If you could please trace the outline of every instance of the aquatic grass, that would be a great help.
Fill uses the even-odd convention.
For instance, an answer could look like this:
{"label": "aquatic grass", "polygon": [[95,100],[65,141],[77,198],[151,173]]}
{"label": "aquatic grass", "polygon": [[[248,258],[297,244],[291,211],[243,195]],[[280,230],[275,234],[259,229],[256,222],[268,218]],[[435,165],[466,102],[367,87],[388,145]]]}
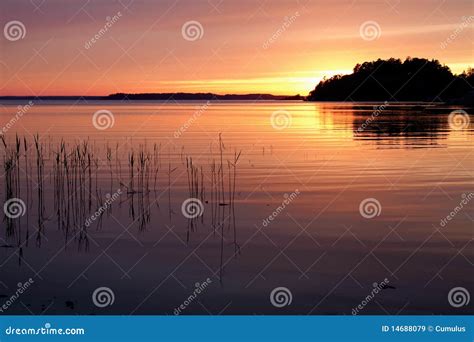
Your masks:
{"label": "aquatic grass", "polygon": [[[187,177],[187,195],[209,205],[209,213],[190,220],[186,232],[188,242],[192,233],[201,226],[206,227],[205,217],[210,218],[210,226],[214,233],[219,234],[221,250],[225,245],[227,231],[233,227],[234,253],[236,254],[239,248],[236,242],[235,213],[236,187],[238,176],[237,168],[241,153],[236,151],[229,153],[229,148],[223,142],[222,134],[218,134],[218,139],[210,144],[210,158],[206,164],[197,165],[196,159],[183,148],[170,150],[164,155],[162,145],[158,142],[150,146],[146,143],[123,146],[106,144],[103,149],[88,139],[77,141],[67,141],[62,138],[56,140],[35,134],[30,144],[28,137],[13,136],[10,140],[6,137],[0,136],[3,147],[3,161],[5,192],[5,200],[26,194],[27,206],[36,207],[36,212],[29,210],[26,219],[26,233],[21,231],[21,219],[14,220],[6,218],[6,234],[8,238],[16,237],[17,245],[29,240],[30,215],[36,219],[35,229],[36,245],[40,247],[50,225],[45,223],[53,221],[57,231],[63,234],[65,248],[73,240],[77,242],[78,249],[84,251],[89,249],[90,241],[85,221],[88,217],[104,204],[104,194],[112,193],[116,184],[126,190],[126,198],[118,203],[128,202],[130,219],[135,223],[139,231],[145,231],[151,221],[152,212],[151,208],[155,201],[159,210],[158,199],[163,195],[168,195],[168,205],[169,221],[173,219],[173,206],[172,195],[176,187],[180,188],[182,177]],[[104,222],[103,211],[99,219],[94,223],[95,229],[102,229]],[[125,176],[122,172],[122,164],[121,156],[126,158],[128,171]],[[113,211],[111,204],[105,211],[109,217]],[[185,168],[182,173],[176,173],[182,162]],[[47,196],[51,196],[51,203],[47,202]],[[149,197],[154,192],[154,202]]]}

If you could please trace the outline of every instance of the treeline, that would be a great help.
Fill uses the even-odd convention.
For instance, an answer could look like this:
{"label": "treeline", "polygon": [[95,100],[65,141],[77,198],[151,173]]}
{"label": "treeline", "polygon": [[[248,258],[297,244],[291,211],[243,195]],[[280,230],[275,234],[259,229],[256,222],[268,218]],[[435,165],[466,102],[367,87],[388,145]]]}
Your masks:
{"label": "treeline", "polygon": [[386,60],[379,59],[375,61],[358,64],[354,67],[352,75],[336,75],[328,79],[323,79],[307,97],[308,101],[444,101],[456,101],[463,102],[472,97],[472,93],[474,85],[474,72],[472,68],[459,75],[454,75],[448,67],[443,65],[437,60],[430,60],[422,58],[412,58],[408,57],[404,61],[393,58]]}
{"label": "treeline", "polygon": [[289,100],[302,99],[301,95],[289,96],[283,95],[261,94],[225,94],[223,95],[211,93],[185,93],[179,92],[177,93],[142,93],[134,94],[120,93],[112,94],[106,97],[107,100],[210,100],[255,100]]}

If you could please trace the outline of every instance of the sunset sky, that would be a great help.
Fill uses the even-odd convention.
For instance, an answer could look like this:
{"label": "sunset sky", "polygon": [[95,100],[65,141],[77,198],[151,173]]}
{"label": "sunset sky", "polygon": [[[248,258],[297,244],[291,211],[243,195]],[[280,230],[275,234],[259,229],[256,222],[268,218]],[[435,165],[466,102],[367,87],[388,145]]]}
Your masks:
{"label": "sunset sky", "polygon": [[[281,0],[118,0],[68,0],[1,0],[0,21],[2,28],[15,19],[24,25],[26,33],[23,39],[8,40],[4,31],[0,37],[0,95],[105,95],[117,92],[185,92],[307,94],[323,76],[331,76],[337,73],[349,73],[356,63],[381,58],[397,57],[403,59],[408,56],[439,59],[456,73],[463,72],[474,60],[474,6],[472,0],[335,0],[331,1]],[[195,40],[184,39],[182,31],[183,24],[190,21],[198,21],[202,27],[202,35]],[[379,37],[373,40],[360,36],[360,26],[369,21],[380,26]],[[96,42],[86,46],[115,14],[118,18]]]}

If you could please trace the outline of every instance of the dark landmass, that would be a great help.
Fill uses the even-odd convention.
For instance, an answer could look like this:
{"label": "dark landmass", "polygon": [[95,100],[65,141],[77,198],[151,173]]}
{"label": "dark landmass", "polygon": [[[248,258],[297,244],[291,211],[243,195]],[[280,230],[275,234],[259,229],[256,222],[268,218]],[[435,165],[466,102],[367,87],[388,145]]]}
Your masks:
{"label": "dark landmass", "polygon": [[379,59],[375,61],[358,64],[354,67],[352,75],[336,75],[328,79],[323,79],[308,96],[305,100],[312,101],[409,101],[442,102],[465,104],[474,104],[474,72],[472,68],[459,75],[454,75],[448,67],[443,65],[437,60],[430,60],[422,58],[408,58],[404,61],[393,58],[386,60]]}
{"label": "dark landmass", "polygon": [[210,93],[144,93],[134,94],[118,93],[107,96],[107,99],[116,100],[168,100],[172,99],[177,100],[287,100],[304,99],[299,95],[293,96],[265,94],[229,94],[221,95]]}
{"label": "dark landmass", "polygon": [[141,93],[137,94],[117,93],[106,96],[43,96],[39,97],[29,96],[0,96],[0,100],[29,100],[33,101],[42,100],[48,101],[55,100],[81,101],[94,100],[115,100],[119,101],[138,100],[158,100],[162,101],[175,100],[209,100],[252,100],[256,101],[261,100],[303,100],[304,97],[297,95],[293,96],[265,94],[228,94],[222,95],[210,93]]}

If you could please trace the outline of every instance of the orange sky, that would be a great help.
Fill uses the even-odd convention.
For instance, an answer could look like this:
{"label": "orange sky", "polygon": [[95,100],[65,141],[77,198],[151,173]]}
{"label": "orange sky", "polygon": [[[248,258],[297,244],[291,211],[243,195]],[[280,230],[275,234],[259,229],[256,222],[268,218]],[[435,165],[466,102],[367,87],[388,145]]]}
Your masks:
{"label": "orange sky", "polygon": [[[473,63],[474,13],[472,1],[456,0],[447,1],[361,0],[310,1],[300,0],[241,0],[166,0],[154,1],[136,0],[110,1],[65,1],[53,0],[35,3],[28,0],[2,0],[0,18],[2,28],[14,19],[25,25],[25,38],[11,41],[3,34],[0,38],[0,95],[104,95],[116,92],[196,92],[239,93],[261,92],[279,94],[307,94],[323,76],[350,72],[356,63],[381,58],[414,56],[439,59],[457,74]],[[202,36],[193,41],[185,39],[182,32],[183,23],[196,20],[202,27]],[[360,32],[361,25],[369,20],[380,26],[379,37],[373,40],[364,39]],[[85,46],[118,11],[121,15],[89,48]]]}

